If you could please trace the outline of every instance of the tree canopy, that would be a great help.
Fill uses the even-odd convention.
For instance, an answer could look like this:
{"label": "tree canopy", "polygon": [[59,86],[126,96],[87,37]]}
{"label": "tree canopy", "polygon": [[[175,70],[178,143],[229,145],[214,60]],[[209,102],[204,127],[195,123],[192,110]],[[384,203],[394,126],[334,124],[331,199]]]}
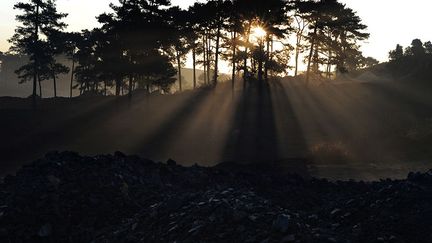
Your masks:
{"label": "tree canopy", "polygon": [[[180,92],[183,88],[182,70],[187,60],[192,60],[193,72],[193,87],[208,85],[216,85],[219,80],[221,62],[225,61],[232,67],[232,84],[240,77],[245,81],[256,80],[260,82],[267,81],[271,76],[286,75],[292,67],[288,64],[294,55],[295,75],[299,75],[300,58],[304,57],[306,82],[314,75],[323,75],[328,78],[334,77],[337,73],[345,73],[374,63],[372,59],[365,58],[359,50],[359,43],[369,37],[365,26],[356,12],[336,0],[298,0],[294,1],[280,0],[212,0],[194,3],[187,11],[171,5],[170,0],[119,0],[116,4],[111,4],[112,12],[100,14],[97,18],[102,27],[91,30],[85,30],[80,33],[64,33],[65,24],[61,20],[66,14],[57,13],[54,0],[31,0],[30,3],[18,3],[15,7],[23,11],[17,18],[21,23],[11,41],[13,45],[11,51],[30,56],[30,62],[17,71],[23,81],[33,80],[35,88],[36,83],[51,78],[55,81],[58,74],[69,72],[69,68],[57,63],[55,57],[61,54],[67,55],[72,61],[71,88],[78,88],[83,94],[88,92],[108,94],[112,87],[116,96],[127,93],[130,98],[135,90],[170,92],[175,86]],[[413,47],[409,50],[417,55],[431,51],[431,45],[423,48],[423,44],[413,42]],[[198,84],[197,69],[203,69],[202,83]],[[178,79],[178,87],[173,85]],[[36,97],[36,88],[32,94]],[[290,41],[294,36],[295,42]]]}

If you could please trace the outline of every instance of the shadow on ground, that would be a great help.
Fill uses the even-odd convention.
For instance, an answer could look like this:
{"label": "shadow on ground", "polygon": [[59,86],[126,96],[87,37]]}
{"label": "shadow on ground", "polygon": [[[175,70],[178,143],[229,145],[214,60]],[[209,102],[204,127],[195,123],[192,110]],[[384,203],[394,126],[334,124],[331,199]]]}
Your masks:
{"label": "shadow on ground", "polygon": [[[104,97],[93,97],[69,99],[48,99],[41,102],[39,111],[28,110],[29,100],[14,98],[0,98],[0,134],[1,174],[12,173],[20,166],[42,156],[50,150],[71,150],[86,154],[101,154],[112,153],[117,150],[161,161],[171,158],[184,165],[200,164],[206,166],[212,166],[222,162],[231,162],[269,166],[304,175],[341,179],[355,178],[368,180],[388,177],[399,178],[414,170],[426,170],[432,157],[430,147],[432,140],[432,122],[429,129],[427,120],[432,118],[432,99],[415,90],[384,84],[362,83],[327,84],[316,87],[307,87],[300,83],[280,80],[273,80],[268,83],[250,83],[244,86],[242,82],[237,82],[233,93],[230,84],[222,83],[214,88],[206,88],[165,96],[136,94],[130,106],[126,98]],[[431,136],[420,136],[415,134],[430,134]]]}

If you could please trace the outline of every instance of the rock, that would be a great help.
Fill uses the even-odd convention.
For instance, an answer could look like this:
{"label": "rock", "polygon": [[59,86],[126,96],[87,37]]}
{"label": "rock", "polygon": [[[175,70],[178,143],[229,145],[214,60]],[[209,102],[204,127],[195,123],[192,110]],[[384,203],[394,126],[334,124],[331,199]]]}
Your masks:
{"label": "rock", "polygon": [[255,215],[251,215],[247,218],[252,221],[256,221],[258,217]]}
{"label": "rock", "polygon": [[0,237],[7,237],[8,233],[8,231],[4,228],[0,228]]}
{"label": "rock", "polygon": [[341,209],[337,209],[339,208],[335,209],[330,213],[332,216],[335,216],[341,212]]}
{"label": "rock", "polygon": [[171,159],[169,159],[166,163],[167,165],[172,167],[177,165],[177,162]]}
{"label": "rock", "polygon": [[47,176],[48,181],[56,188],[58,188],[59,184],[60,186],[61,181],[60,179],[52,175],[48,175],[50,176]]}
{"label": "rock", "polygon": [[291,234],[292,235],[288,235],[283,238],[281,242],[283,243],[294,242],[295,242],[296,238],[295,235]]}
{"label": "rock", "polygon": [[233,221],[236,222],[240,222],[247,218],[248,216],[248,214],[242,211],[236,210],[235,212],[234,210],[233,217]]}
{"label": "rock", "polygon": [[200,230],[203,226],[201,225],[197,225],[199,226],[196,226],[189,230],[188,233],[193,233]]}
{"label": "rock", "polygon": [[[432,242],[432,236],[428,222],[432,222],[432,186],[430,173],[412,174],[408,180],[385,180],[374,182],[334,182],[319,179],[303,180],[294,175],[281,175],[277,172],[237,165],[224,167],[184,167],[171,161],[159,163],[133,156],[127,156],[121,153],[88,157],[69,152],[50,154],[34,163],[24,167],[13,176],[8,177],[0,183],[0,215],[0,242],[29,242],[38,241],[35,237],[44,237],[39,241],[113,243],[138,242],[142,239],[163,242],[346,242],[376,242],[378,238],[388,242]],[[409,231],[403,225],[409,225]]]}
{"label": "rock", "polygon": [[326,241],[333,243],[337,243],[338,242],[335,238],[331,237],[326,239],[328,240]]}
{"label": "rock", "polygon": [[47,237],[51,235],[52,233],[52,228],[51,224],[46,224],[44,225],[40,228],[38,232],[38,236],[43,237]]}
{"label": "rock", "polygon": [[273,223],[273,229],[277,231],[279,231],[285,233],[288,229],[290,225],[291,221],[291,217],[290,216],[285,214],[280,214]]}
{"label": "rock", "polygon": [[396,236],[392,235],[389,237],[389,242],[393,243],[394,242],[398,242],[398,240]]}
{"label": "rock", "polygon": [[117,151],[114,153],[114,157],[119,158],[126,158],[127,156],[123,153],[119,151]]}

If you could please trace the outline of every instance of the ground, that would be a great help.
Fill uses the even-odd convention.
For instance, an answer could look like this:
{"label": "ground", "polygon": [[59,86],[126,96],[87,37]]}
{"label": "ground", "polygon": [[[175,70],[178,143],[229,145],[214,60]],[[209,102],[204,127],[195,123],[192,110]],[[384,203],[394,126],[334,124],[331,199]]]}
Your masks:
{"label": "ground", "polygon": [[425,89],[415,88],[408,84],[357,82],[325,83],[306,86],[293,80],[274,80],[262,86],[238,82],[233,93],[229,83],[219,85],[214,89],[207,88],[165,96],[136,94],[130,104],[126,98],[104,97],[91,97],[48,99],[41,101],[37,111],[31,111],[30,99],[10,98],[0,98],[0,153],[2,157],[0,164],[1,176],[14,172],[21,166],[53,150],[77,151],[83,154],[106,154],[117,150],[161,161],[171,158],[183,165],[199,164],[205,166],[212,166],[222,162],[235,161],[239,163],[263,163],[280,165],[288,171],[298,173],[307,177],[324,177],[334,179],[350,179],[375,180],[381,178],[404,178],[409,171],[425,171],[430,167],[432,136],[432,100]]}
{"label": "ground", "polygon": [[425,173],[410,173],[406,180],[384,180],[377,182],[333,182],[323,179],[310,178],[306,180],[299,176],[290,174],[278,166],[271,167],[262,163],[245,165],[226,163],[211,168],[198,166],[184,167],[171,160],[164,163],[158,163],[135,156],[128,156],[118,152],[113,155],[82,156],[72,152],[52,153],[23,167],[15,176],[7,176],[0,185],[0,242],[93,242],[97,243],[122,242],[126,243],[137,242],[296,242],[318,243],[381,242],[395,243],[412,242],[432,242],[432,230],[432,171]]}

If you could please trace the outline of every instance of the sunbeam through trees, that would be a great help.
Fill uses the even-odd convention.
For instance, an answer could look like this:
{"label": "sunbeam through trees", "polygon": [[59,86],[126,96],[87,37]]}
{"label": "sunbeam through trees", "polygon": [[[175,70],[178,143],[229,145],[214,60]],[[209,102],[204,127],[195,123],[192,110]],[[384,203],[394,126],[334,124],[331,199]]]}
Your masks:
{"label": "sunbeam through trees", "polygon": [[[428,5],[420,0],[404,1],[304,0],[1,0],[0,18],[17,16],[5,38],[0,38],[0,69],[0,242],[92,242],[96,243],[167,242],[299,242],[313,243],[330,242],[432,242],[432,95],[432,37],[421,35],[429,29],[430,21],[418,21]],[[381,50],[371,54],[365,46],[373,45]],[[2,47],[2,39],[10,44]],[[409,22],[408,29],[401,20]],[[93,22],[86,17],[90,12]]]}

